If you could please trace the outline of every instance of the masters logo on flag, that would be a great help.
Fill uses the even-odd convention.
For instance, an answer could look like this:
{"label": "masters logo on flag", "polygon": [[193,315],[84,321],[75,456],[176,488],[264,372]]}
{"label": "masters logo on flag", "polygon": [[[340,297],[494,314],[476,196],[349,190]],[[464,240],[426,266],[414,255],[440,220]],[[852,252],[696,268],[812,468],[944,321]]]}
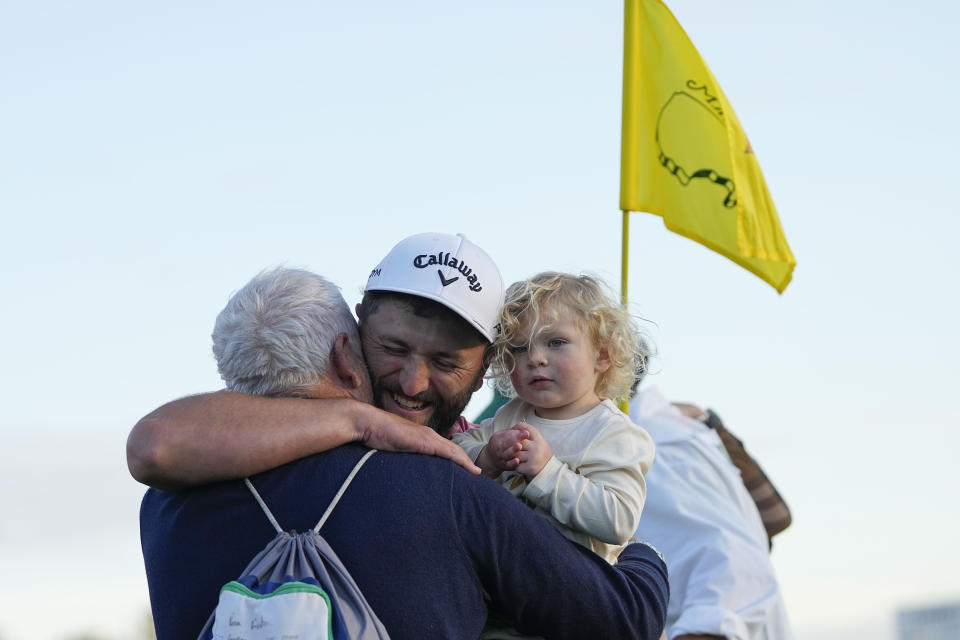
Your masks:
{"label": "masters logo on flag", "polygon": [[780,292],[789,284],[796,262],[782,232],[779,219],[748,140],[716,80],[666,6],[658,0],[626,0],[621,197],[623,211],[644,211],[661,216],[669,229],[694,240],[727,257],[765,280]]}
{"label": "masters logo on flag", "polygon": [[708,88],[694,80],[687,80],[686,85],[687,90],[674,92],[661,109],[657,120],[656,135],[660,164],[684,186],[698,179],[704,179],[722,188],[722,203],[725,208],[736,207],[736,188],[729,167],[724,147],[698,145],[693,150],[684,146],[687,140],[686,131],[691,121],[706,120],[699,125],[705,127],[715,127],[719,133],[725,130],[723,112],[716,97],[710,94]]}

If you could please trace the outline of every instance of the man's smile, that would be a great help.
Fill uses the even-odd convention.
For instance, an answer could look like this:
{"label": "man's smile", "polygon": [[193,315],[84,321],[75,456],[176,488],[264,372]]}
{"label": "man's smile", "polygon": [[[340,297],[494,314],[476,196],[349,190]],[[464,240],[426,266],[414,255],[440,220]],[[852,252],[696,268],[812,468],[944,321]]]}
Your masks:
{"label": "man's smile", "polygon": [[416,411],[421,410],[427,407],[429,403],[395,392],[391,392],[390,394],[393,400],[398,406],[411,411]]}

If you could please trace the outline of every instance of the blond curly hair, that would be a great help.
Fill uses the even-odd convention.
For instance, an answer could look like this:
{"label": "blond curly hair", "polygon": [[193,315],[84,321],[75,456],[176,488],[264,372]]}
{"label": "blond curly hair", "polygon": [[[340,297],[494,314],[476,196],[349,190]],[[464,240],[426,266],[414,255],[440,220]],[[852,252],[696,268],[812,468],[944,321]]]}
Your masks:
{"label": "blond curly hair", "polygon": [[525,329],[530,343],[538,335],[556,325],[561,314],[566,310],[573,313],[577,326],[589,336],[595,348],[606,351],[610,360],[610,367],[598,376],[595,391],[599,397],[617,400],[628,397],[632,383],[645,372],[649,353],[645,342],[641,336],[633,317],[619,304],[602,281],[590,275],[577,275],[555,272],[543,272],[529,279],[512,284],[506,291],[506,298],[500,314],[500,333],[492,345],[491,376],[497,389],[505,395],[513,397],[515,393],[510,377],[515,365],[511,347],[517,346],[521,330]]}

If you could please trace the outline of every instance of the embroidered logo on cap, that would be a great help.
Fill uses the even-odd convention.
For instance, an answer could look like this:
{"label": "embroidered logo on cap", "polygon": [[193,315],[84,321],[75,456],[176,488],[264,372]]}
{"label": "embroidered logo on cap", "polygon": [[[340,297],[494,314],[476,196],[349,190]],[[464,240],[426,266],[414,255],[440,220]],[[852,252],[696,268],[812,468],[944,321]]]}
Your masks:
{"label": "embroidered logo on cap", "polygon": [[438,269],[437,272],[443,286],[445,287],[449,285],[458,280],[459,280],[460,276],[456,276],[448,280],[443,276],[442,271]]}
{"label": "embroidered logo on cap", "polygon": [[[421,254],[416,256],[413,261],[413,266],[420,269],[424,269],[436,265],[445,266],[456,269],[467,280],[469,291],[478,292],[482,290],[482,286],[476,273],[465,263],[447,253],[440,252],[436,254]],[[438,268],[437,272],[443,286],[445,287],[459,279],[461,276],[456,276],[451,279],[446,279]]]}

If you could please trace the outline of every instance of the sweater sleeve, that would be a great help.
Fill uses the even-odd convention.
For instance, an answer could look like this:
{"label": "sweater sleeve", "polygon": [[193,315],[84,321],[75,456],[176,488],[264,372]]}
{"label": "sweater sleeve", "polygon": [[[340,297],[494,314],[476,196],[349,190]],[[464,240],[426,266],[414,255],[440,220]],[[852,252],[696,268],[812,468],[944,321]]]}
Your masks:
{"label": "sweater sleeve", "polygon": [[644,475],[652,464],[654,453],[653,442],[645,431],[621,414],[611,416],[608,422],[575,463],[576,468],[554,456],[524,490],[523,496],[534,505],[548,512],[560,523],[605,543],[619,545],[627,541],[635,531],[639,522],[646,494]]}
{"label": "sweater sleeve", "polygon": [[463,449],[471,459],[475,461],[486,444],[489,440],[494,431],[494,418],[488,418],[473,428],[469,428],[464,431],[452,434],[451,440]]}

